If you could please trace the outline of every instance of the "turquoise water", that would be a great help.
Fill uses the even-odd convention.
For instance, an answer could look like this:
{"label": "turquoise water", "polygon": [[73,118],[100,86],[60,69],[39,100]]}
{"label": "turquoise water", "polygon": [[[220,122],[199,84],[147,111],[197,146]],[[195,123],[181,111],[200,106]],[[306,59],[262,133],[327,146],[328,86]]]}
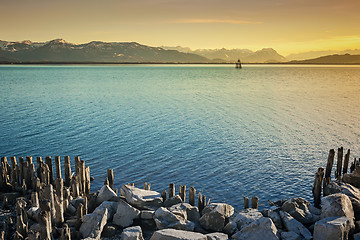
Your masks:
{"label": "turquoise water", "polygon": [[342,146],[352,150],[351,158],[360,156],[360,106],[360,66],[322,66],[246,65],[240,71],[232,66],[192,65],[160,65],[50,66],[0,66],[0,156],[70,156],[72,161],[77,154],[90,166],[91,174],[95,179],[91,189],[96,190],[103,184],[107,168],[114,168],[115,187],[132,181],[140,188],[145,181],[152,183],[152,189],[160,191],[165,190],[170,182],[194,187],[215,202],[227,202],[238,208],[242,207],[242,196],[260,196],[260,205],[283,198],[303,196],[310,200],[314,174],[318,167],[325,166],[329,149]]}

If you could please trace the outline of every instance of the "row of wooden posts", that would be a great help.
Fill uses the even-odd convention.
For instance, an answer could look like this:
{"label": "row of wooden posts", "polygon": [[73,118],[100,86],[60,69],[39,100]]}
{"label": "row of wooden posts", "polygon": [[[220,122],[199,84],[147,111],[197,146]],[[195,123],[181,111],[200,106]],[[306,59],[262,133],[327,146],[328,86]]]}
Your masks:
{"label": "row of wooden posts", "polygon": [[[321,203],[321,193],[323,190],[323,194],[325,194],[325,189],[327,185],[331,182],[331,174],[334,163],[335,155],[335,149],[330,149],[327,161],[326,169],[324,173],[324,168],[320,167],[315,174],[315,178],[313,187],[314,205],[319,208]],[[350,156],[350,149],[348,149],[344,157],[344,151],[343,147],[338,148],[337,155],[337,161],[334,178],[338,181],[342,180],[342,176],[348,172]],[[353,172],[356,166],[359,165],[359,161],[355,157],[354,160],[351,164],[350,169],[350,173]]]}
{"label": "row of wooden posts", "polygon": [[[24,158],[20,157],[18,164],[16,157],[11,157],[11,167],[8,163],[6,156],[1,159],[0,186],[2,190],[23,193],[24,196],[29,193],[31,194],[31,207],[40,208],[40,212],[38,216],[40,227],[38,232],[29,231],[28,221],[28,217],[25,211],[26,204],[25,197],[16,198],[16,230],[14,235],[14,239],[25,239],[27,236],[30,240],[35,239],[41,239],[50,240],[53,229],[52,227],[62,227],[61,235],[61,239],[66,240],[71,239],[70,229],[68,225],[64,223],[64,216],[69,207],[70,200],[82,195],[84,198],[84,204],[80,203],[78,208],[75,210],[77,217],[75,225],[77,229],[80,227],[83,215],[87,214],[87,200],[86,195],[90,194],[90,168],[85,166],[85,162],[78,157],[75,157],[75,174],[71,173],[70,159],[68,156],[64,157],[65,181],[62,177],[61,171],[60,156],[55,156],[55,172],[56,177],[54,180],[53,166],[51,157],[46,157],[44,162],[41,157],[37,157],[37,168],[35,172],[35,165],[32,160],[32,157],[28,156],[24,162]],[[3,204],[6,205],[9,199],[4,194]],[[1,232],[1,236],[5,240],[6,228]]]}
{"label": "row of wooden posts", "polygon": [[[40,208],[40,212],[38,220],[40,225],[39,232],[29,231],[28,216],[25,210],[26,204],[25,197],[16,198],[16,231],[14,235],[14,239],[39,239],[50,240],[53,231],[53,227],[61,228],[61,240],[67,240],[71,239],[70,228],[78,231],[81,225],[83,216],[94,209],[92,205],[96,204],[96,194],[90,192],[90,169],[80,157],[75,157],[75,173],[71,173],[70,157],[65,155],[64,159],[65,179],[62,178],[60,156],[55,156],[55,179],[54,175],[52,158],[48,156],[44,162],[41,157],[37,157],[36,170],[31,155],[25,158],[19,157],[17,162],[16,157],[11,157],[11,164],[9,164],[6,157],[1,158],[0,179],[0,184],[1,190],[8,192],[18,192],[24,195],[30,194],[31,207]],[[106,178],[104,184],[106,184],[117,193],[118,189],[114,189],[114,174],[112,169],[108,169]],[[198,194],[198,206],[200,212],[211,202],[200,191]],[[175,183],[170,183],[168,192],[164,190],[161,195],[164,201],[175,196]],[[189,204],[195,207],[196,191],[194,187],[189,187]],[[85,200],[77,206],[77,210],[70,205],[71,200],[81,196]],[[186,186],[180,184],[179,189],[179,195],[184,203],[186,199]],[[65,223],[65,218],[69,211],[76,215],[76,217],[70,217],[71,226]],[[258,197],[252,197],[251,202],[252,208],[258,208]],[[244,207],[249,209],[249,198],[244,197]],[[0,239],[5,239],[6,227],[0,233]],[[144,189],[150,190],[151,183],[144,183]],[[8,200],[4,194],[3,205],[7,204]]]}

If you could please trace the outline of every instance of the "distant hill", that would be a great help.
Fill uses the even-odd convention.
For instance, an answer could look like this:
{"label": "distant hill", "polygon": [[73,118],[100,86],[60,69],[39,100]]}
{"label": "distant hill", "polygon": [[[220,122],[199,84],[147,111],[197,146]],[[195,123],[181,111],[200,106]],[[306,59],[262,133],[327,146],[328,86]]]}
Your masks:
{"label": "distant hill", "polygon": [[161,48],[182,51],[180,52],[192,53],[208,58],[215,62],[235,62],[240,58],[242,62],[249,63],[255,63],[284,62],[288,61],[286,58],[279,54],[272,48],[264,48],[255,52],[248,49],[224,49],[226,48],[218,49],[202,49],[192,50],[189,48],[179,46],[173,47],[162,46]]}
{"label": "distant hill", "polygon": [[135,42],[105,42],[95,41],[83,44],[77,44],[69,43],[62,39],[57,39],[51,41],[40,43],[28,41],[16,42],[0,41],[0,62],[11,62],[15,63],[28,62],[91,62],[117,63],[126,62],[132,63],[141,62],[163,63],[165,62],[180,63],[205,63],[211,61],[205,57],[190,53],[185,53],[174,50],[166,50],[162,48],[145,46]]}
{"label": "distant hill", "polygon": [[288,63],[310,64],[360,64],[360,55],[352,55],[348,54],[340,55],[335,54],[335,55],[322,56],[322,57],[311,59],[299,61],[292,61]]}
{"label": "distant hill", "polygon": [[312,59],[324,56],[333,55],[337,54],[340,55],[348,54],[353,55],[360,55],[360,49],[346,49],[348,50],[337,51],[333,50],[321,51],[312,51],[299,53],[293,54],[286,56],[287,59],[291,61],[294,60],[303,60]]}

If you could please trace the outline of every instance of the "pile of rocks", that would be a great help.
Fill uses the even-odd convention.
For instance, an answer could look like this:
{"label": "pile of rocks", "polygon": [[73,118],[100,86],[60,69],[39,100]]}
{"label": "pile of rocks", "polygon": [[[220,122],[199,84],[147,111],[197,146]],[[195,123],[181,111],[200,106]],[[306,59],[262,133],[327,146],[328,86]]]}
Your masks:
{"label": "pile of rocks", "polygon": [[[199,193],[198,208],[194,200],[196,189],[189,188],[189,203],[185,202],[185,186],[180,186],[179,195],[175,195],[175,184],[169,184],[169,193],[152,191],[149,184],[145,184],[143,190],[130,184],[122,185],[120,190],[114,189],[112,170],[108,170],[108,176],[103,187],[95,193],[90,193],[90,170],[78,157],[75,162],[75,173],[71,175],[68,158],[65,162],[65,185],[61,177],[60,160],[56,160],[56,179],[52,179],[52,168],[50,157],[46,163],[37,158],[39,169],[36,173],[31,158],[25,162],[20,161],[20,167],[13,158],[11,168],[4,158],[0,170],[2,189],[1,199],[0,220],[2,226],[0,240],[5,239],[59,239],[63,240],[78,239],[105,239],[140,240],[144,239],[157,240],[182,240],[202,239],[206,240],[239,239],[299,240],[304,239],[360,239],[360,190],[350,184],[338,181],[325,183],[323,191],[324,196],[321,200],[321,208],[317,208],[301,197],[271,202],[272,206],[261,211],[257,210],[257,198],[254,198],[253,208],[248,208],[249,199],[243,198],[246,209],[236,212],[233,207],[225,203],[212,203]],[[351,181],[356,181],[356,176],[351,176]]]}

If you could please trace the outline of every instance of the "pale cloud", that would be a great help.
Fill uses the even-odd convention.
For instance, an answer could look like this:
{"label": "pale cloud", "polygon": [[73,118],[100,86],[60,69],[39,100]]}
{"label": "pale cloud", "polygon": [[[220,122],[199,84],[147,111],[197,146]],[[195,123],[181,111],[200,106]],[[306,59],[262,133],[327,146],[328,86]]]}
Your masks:
{"label": "pale cloud", "polygon": [[173,22],[178,23],[205,23],[203,24],[213,23],[232,24],[262,24],[262,22],[253,21],[241,20],[223,19],[180,19]]}

